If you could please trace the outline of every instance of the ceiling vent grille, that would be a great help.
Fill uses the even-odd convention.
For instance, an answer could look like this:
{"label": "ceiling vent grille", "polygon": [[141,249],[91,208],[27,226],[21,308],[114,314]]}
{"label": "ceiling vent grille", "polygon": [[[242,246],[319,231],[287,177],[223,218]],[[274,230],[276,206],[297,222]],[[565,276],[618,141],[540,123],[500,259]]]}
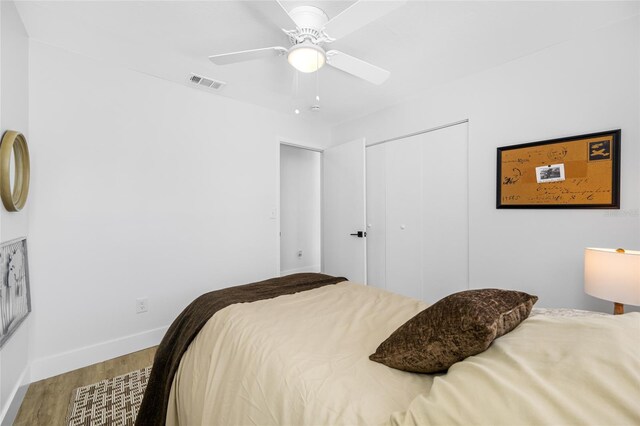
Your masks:
{"label": "ceiling vent grille", "polygon": [[227,84],[221,81],[206,77],[194,74],[191,74],[188,79],[190,85],[205,89],[216,90],[220,90]]}

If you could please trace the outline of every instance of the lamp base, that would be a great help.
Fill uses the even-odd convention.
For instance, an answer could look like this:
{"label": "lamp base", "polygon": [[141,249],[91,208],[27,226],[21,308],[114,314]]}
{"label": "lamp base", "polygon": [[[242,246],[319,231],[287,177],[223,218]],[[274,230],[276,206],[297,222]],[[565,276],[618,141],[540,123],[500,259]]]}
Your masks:
{"label": "lamp base", "polygon": [[620,303],[614,302],[614,315],[624,314],[624,305]]}

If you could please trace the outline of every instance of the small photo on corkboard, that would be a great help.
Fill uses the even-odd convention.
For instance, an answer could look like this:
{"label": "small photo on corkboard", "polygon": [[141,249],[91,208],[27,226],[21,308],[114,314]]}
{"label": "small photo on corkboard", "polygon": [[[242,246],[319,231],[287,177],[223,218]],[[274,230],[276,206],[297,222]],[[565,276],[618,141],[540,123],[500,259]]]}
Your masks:
{"label": "small photo on corkboard", "polygon": [[610,131],[497,148],[497,208],[599,208],[620,209],[620,149],[621,129]]}

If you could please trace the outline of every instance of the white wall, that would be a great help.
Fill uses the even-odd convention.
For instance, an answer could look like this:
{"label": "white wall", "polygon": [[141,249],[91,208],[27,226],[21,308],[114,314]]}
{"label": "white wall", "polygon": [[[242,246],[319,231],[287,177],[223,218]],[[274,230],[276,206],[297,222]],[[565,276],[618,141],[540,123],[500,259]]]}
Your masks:
{"label": "white wall", "polygon": [[[332,140],[334,144],[365,136],[370,143],[469,118],[470,258],[470,287],[499,287],[523,290],[539,295],[538,306],[587,308],[612,311],[612,304],[587,296],[583,290],[583,249],[588,246],[640,248],[640,136],[639,77],[640,23],[636,17],[487,71],[462,79],[380,112],[333,128]],[[496,147],[613,129],[622,128],[622,155],[621,210],[496,210],[495,205],[496,177]]]}
{"label": "white wall", "polygon": [[[24,134],[29,141],[28,121],[28,37],[13,2],[3,0],[0,4],[0,126],[2,135],[7,130],[16,130]],[[4,418],[19,387],[25,385],[29,381],[28,371],[30,352],[30,341],[32,318],[28,317],[0,350],[0,420]],[[8,212],[0,205],[0,240],[3,242],[27,235],[28,205],[20,212]]]}
{"label": "white wall", "polygon": [[[270,215],[278,206],[278,160],[280,139],[303,140],[320,147],[330,139],[328,131],[288,116],[100,62],[34,41],[30,44],[30,132],[32,151],[32,190],[30,220],[30,254],[33,289],[34,362],[32,372],[35,380],[158,343],[167,326],[190,301],[203,292],[278,275],[278,221]],[[135,314],[135,299],[148,296],[149,313]]]}
{"label": "white wall", "polygon": [[[281,145],[280,158],[280,268],[282,275],[304,271],[319,272],[321,265],[321,186],[320,182],[321,172],[321,153],[305,149],[285,145]],[[297,253],[302,250],[302,257]]]}

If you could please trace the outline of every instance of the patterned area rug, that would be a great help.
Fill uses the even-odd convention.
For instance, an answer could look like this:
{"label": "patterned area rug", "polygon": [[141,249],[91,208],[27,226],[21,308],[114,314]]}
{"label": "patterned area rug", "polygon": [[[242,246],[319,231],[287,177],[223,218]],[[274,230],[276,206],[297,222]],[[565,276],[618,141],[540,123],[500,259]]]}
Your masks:
{"label": "patterned area rug", "polygon": [[117,426],[133,426],[149,377],[151,366],[132,372],[111,379],[107,379],[87,386],[77,388],[73,392],[67,418],[68,426],[96,426],[100,425]]}

